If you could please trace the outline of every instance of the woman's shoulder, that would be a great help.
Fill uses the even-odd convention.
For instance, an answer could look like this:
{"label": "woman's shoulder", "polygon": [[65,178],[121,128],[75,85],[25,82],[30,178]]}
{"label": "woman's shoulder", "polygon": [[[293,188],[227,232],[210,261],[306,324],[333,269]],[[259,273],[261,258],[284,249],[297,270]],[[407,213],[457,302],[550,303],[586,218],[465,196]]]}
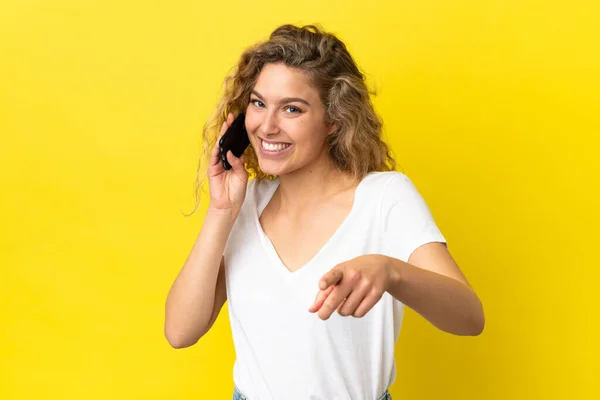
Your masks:
{"label": "woman's shoulder", "polygon": [[381,201],[381,206],[385,208],[410,198],[420,197],[420,193],[409,176],[402,172],[396,171],[384,171],[382,172],[371,172],[362,182],[364,192],[371,196],[377,196]]}
{"label": "woman's shoulder", "polygon": [[264,205],[265,201],[268,201],[277,187],[279,182],[278,179],[260,179],[252,178],[248,180],[247,187],[246,198],[251,201],[244,203],[248,203],[252,205],[252,207],[257,207],[261,210]]}
{"label": "woman's shoulder", "polygon": [[264,179],[250,178],[248,182],[247,188],[248,192],[252,193],[260,197],[265,194],[266,194],[278,186],[278,179]]}
{"label": "woman's shoulder", "polygon": [[410,181],[407,175],[401,172],[393,170],[395,171],[377,171],[369,173],[360,184],[367,188],[371,192],[382,192],[387,191],[391,188],[393,190],[397,190]]}

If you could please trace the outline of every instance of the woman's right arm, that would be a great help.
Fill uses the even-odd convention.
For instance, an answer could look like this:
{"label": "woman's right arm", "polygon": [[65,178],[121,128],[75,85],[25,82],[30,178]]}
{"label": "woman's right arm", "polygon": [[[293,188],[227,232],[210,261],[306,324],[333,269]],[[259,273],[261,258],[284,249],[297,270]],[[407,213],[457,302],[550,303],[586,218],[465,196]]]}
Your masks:
{"label": "woman's right arm", "polygon": [[[207,171],[210,189],[210,205],[200,232],[187,259],[169,291],[166,302],[164,333],[169,343],[176,348],[188,347],[194,344],[210,329],[217,317],[226,299],[223,253],[232,228],[244,202],[248,179],[248,174],[245,168],[243,156],[238,158],[228,151],[227,158],[232,167],[229,171],[224,169],[219,157],[218,139],[212,151],[210,163]],[[231,113],[221,129],[221,137],[235,119]]]}
{"label": "woman's right arm", "polygon": [[209,210],[205,218],[204,224],[185,263],[172,286],[167,297],[164,333],[169,343],[176,348],[188,347],[196,343],[210,329],[217,317],[226,299],[224,272],[223,252],[235,218],[229,211]]}

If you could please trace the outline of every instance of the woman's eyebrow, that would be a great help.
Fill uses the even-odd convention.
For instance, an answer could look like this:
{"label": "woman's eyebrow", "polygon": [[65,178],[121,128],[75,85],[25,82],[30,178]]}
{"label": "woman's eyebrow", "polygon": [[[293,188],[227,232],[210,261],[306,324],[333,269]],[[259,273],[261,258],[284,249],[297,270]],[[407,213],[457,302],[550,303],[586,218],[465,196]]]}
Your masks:
{"label": "woman's eyebrow", "polygon": [[[310,103],[304,99],[296,97],[285,97],[287,98],[282,98],[279,102],[280,104],[293,102],[297,102],[302,103],[310,107]],[[256,95],[260,100],[264,100],[263,96],[255,90],[252,90],[252,94]]]}

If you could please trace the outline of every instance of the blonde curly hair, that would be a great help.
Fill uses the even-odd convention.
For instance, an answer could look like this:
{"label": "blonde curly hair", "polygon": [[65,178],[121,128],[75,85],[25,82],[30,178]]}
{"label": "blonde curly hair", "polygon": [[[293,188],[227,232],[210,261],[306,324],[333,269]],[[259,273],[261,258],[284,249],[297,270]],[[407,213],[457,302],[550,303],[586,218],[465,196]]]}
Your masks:
{"label": "blonde curly hair", "polygon": [[[365,76],[360,70],[343,42],[333,34],[325,31],[318,25],[297,26],[286,24],[275,29],[267,40],[254,45],[243,52],[237,64],[225,78],[222,95],[214,113],[205,124],[202,135],[203,149],[197,172],[195,189],[196,199],[195,212],[199,203],[199,191],[206,178],[205,169],[210,159],[210,154],[220,133],[220,129],[230,112],[236,115],[246,110],[253,89],[263,66],[270,63],[279,63],[305,72],[318,92],[325,109],[326,123],[336,123],[339,129],[328,137],[327,144],[332,162],[338,169],[361,179],[370,172],[395,170],[396,164],[390,148],[382,139],[382,121],[373,108],[370,96],[376,94],[367,88]],[[245,166],[252,178],[259,179],[271,179],[276,178],[261,171],[253,148],[249,145],[244,154]]]}

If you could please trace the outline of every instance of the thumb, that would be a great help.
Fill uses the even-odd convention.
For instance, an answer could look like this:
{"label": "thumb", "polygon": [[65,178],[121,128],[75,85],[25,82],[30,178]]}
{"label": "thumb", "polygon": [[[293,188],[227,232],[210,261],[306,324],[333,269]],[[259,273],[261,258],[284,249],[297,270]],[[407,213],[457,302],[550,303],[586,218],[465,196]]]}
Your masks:
{"label": "thumb", "polygon": [[319,282],[319,289],[324,290],[330,286],[338,283],[342,279],[343,273],[341,265],[338,264],[323,276]]}
{"label": "thumb", "polygon": [[240,159],[236,157],[235,156],[232,152],[233,151],[229,150],[226,156],[229,163],[232,167],[235,171],[236,170],[240,167],[241,163]]}

